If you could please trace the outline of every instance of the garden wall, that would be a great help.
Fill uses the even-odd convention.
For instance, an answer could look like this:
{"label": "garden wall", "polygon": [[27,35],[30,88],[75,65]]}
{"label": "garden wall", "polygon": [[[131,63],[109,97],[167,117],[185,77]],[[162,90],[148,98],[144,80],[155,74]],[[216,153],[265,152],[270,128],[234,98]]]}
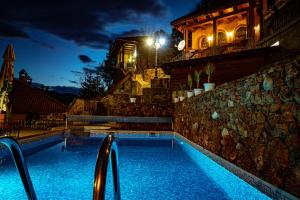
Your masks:
{"label": "garden wall", "polygon": [[196,143],[266,181],[300,197],[300,81],[300,56],[292,59],[274,63],[263,71],[235,81],[221,85],[213,91],[192,98],[176,104],[175,109],[173,114],[174,130]]}

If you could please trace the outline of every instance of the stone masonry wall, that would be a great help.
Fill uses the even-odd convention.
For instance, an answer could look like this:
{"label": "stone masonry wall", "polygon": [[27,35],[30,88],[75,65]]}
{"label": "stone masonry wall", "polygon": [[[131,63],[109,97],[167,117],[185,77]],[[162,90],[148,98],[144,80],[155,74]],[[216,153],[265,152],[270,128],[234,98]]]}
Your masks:
{"label": "stone masonry wall", "polygon": [[173,115],[174,121],[174,130],[196,143],[264,180],[293,194],[300,197],[300,57],[288,60],[277,62],[258,73],[220,86],[214,90],[176,104]]}
{"label": "stone masonry wall", "polygon": [[172,115],[172,105],[170,101],[168,102],[153,103],[144,101],[142,96],[134,96],[138,99],[136,99],[136,103],[130,103],[129,100],[129,96],[124,94],[114,95],[116,94],[112,95],[107,95],[102,101],[105,106],[107,109],[107,115],[114,116],[134,116],[155,117],[171,117]]}

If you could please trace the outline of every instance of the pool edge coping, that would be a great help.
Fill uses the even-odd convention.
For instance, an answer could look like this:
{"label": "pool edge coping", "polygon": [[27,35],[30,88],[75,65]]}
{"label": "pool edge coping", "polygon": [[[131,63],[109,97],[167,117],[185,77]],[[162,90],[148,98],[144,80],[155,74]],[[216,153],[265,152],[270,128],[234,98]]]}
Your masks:
{"label": "pool edge coping", "polygon": [[228,161],[220,156],[213,153],[207,150],[201,146],[193,142],[176,132],[172,132],[176,138],[177,137],[183,140],[211,159],[220,165],[252,186],[269,197],[276,200],[276,199],[285,200],[298,200],[299,198],[267,182],[252,174],[232,163]]}

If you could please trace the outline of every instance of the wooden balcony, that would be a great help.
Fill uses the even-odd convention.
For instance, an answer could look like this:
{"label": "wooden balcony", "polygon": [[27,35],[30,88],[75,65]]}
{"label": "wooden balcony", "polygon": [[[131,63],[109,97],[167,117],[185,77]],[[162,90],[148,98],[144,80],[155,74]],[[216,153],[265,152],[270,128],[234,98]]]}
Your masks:
{"label": "wooden balcony", "polygon": [[170,60],[170,62],[174,62],[182,60],[186,60],[193,59],[201,58],[209,56],[213,56],[223,54],[238,52],[249,49],[254,48],[254,45],[251,45],[249,40],[242,40],[244,41],[234,43],[230,43],[220,46],[209,47],[209,48],[203,50],[199,49],[193,51],[187,52],[187,53],[183,51],[181,52],[175,57]]}

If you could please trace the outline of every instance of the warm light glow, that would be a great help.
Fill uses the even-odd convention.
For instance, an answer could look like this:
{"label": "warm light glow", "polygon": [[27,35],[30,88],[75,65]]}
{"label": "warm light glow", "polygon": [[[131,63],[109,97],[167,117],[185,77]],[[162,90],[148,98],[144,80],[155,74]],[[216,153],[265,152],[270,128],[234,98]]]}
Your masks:
{"label": "warm light glow", "polygon": [[166,39],[164,38],[160,38],[159,41],[160,44],[163,45],[166,43]]}
{"label": "warm light glow", "polygon": [[149,37],[150,38],[147,38],[146,42],[148,46],[152,46],[154,43],[154,42],[153,38]]}
{"label": "warm light glow", "polygon": [[260,31],[260,24],[259,24],[254,27],[255,33],[256,34],[258,34]]}
{"label": "warm light glow", "polygon": [[209,46],[211,46],[213,40],[213,36],[208,36],[207,39]]}
{"label": "warm light glow", "polygon": [[232,42],[233,40],[234,35],[234,31],[230,31],[232,32],[226,32],[227,40],[228,42]]}
{"label": "warm light glow", "polygon": [[135,49],[133,56],[135,59],[137,56],[137,51]]}
{"label": "warm light glow", "polygon": [[280,45],[280,41],[279,41],[275,42],[275,43],[270,46],[272,47],[279,46]]}
{"label": "warm light glow", "polygon": [[228,38],[230,39],[233,38],[234,34],[234,31],[230,31],[232,32],[226,32],[227,39]]}

